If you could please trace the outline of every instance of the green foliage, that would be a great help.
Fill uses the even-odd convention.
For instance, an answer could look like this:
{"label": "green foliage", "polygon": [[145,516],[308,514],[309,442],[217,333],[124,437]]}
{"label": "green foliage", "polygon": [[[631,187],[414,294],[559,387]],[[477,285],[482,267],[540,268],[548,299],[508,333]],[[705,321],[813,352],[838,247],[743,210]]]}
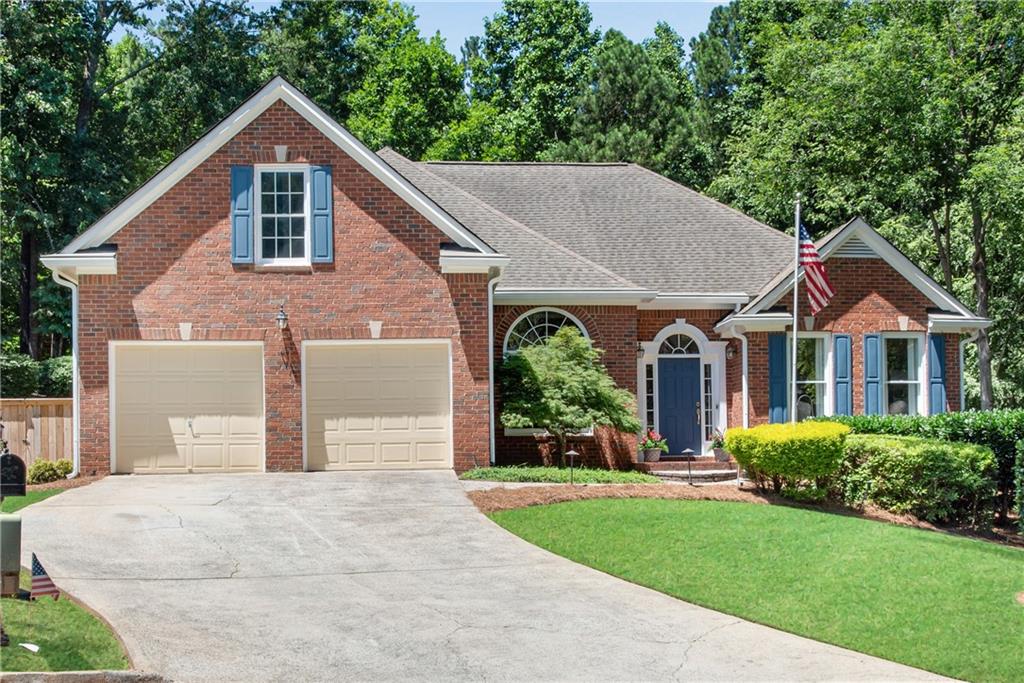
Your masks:
{"label": "green foliage", "polygon": [[507,357],[501,369],[502,402],[501,423],[508,428],[544,428],[557,440],[560,456],[564,462],[567,436],[595,426],[610,426],[622,432],[637,432],[641,428],[635,412],[635,400],[631,392],[618,388],[600,361],[602,351],[596,349],[574,326],[565,326],[543,343],[523,348]]}
{"label": "green foliage", "polygon": [[519,158],[508,117],[504,116],[494,105],[477,99],[470,104],[466,118],[451,123],[438,140],[433,143],[424,154],[424,158],[432,160],[462,160],[499,161]]}
{"label": "green foliage", "polygon": [[791,488],[799,488],[807,484],[834,474],[843,460],[845,438],[851,429],[842,425],[819,422],[803,422],[794,424],[768,424],[746,429],[731,429],[726,432],[725,439],[726,448],[754,481],[763,489],[770,482],[776,491],[782,491],[784,484]]}
{"label": "green foliage", "polygon": [[995,460],[991,449],[977,445],[901,436],[855,435],[847,437],[846,456],[836,487],[844,502],[851,505],[862,505],[869,502],[895,513],[909,513],[927,521],[943,523],[966,523],[976,527],[990,521],[992,501],[995,493],[994,467]]}
{"label": "green foliage", "polygon": [[32,462],[28,469],[27,480],[28,484],[39,484],[51,482],[59,480],[70,474],[73,468],[71,461],[66,459],[62,459],[54,461],[39,459]]}
{"label": "green foliage", "polygon": [[1016,506],[1018,518],[1018,526],[1021,533],[1024,534],[1024,439],[1020,439],[1016,445],[1016,463],[1015,467],[1016,471],[1015,477],[1016,495]]}
{"label": "green foliage", "polygon": [[0,395],[7,398],[28,397],[36,393],[39,387],[39,365],[28,355],[14,353],[8,354],[0,355]]}
{"label": "green foliage", "polygon": [[609,31],[595,51],[589,82],[582,90],[576,102],[576,112],[567,139],[551,147],[543,156],[551,159],[575,161],[630,161],[679,180],[691,180],[692,136],[683,94],[678,81],[658,67],[645,48],[628,40],[621,32]]}
{"label": "green foliage", "polygon": [[[498,467],[476,468],[463,473],[460,478],[466,480],[509,482],[568,483],[570,479],[569,469],[561,467],[508,466],[510,467]],[[627,484],[660,483],[659,479],[655,476],[635,471],[623,471],[592,468],[575,468],[572,476],[573,482],[581,484]]]}
{"label": "green foliage", "polygon": [[72,356],[61,356],[48,359],[39,364],[39,394],[50,397],[67,397],[72,395]]}
{"label": "green foliage", "polygon": [[847,425],[856,433],[914,436],[939,440],[972,443],[990,448],[996,459],[995,475],[998,492],[995,504],[1000,517],[1004,519],[1013,499],[1014,483],[1014,464],[1017,440],[1024,439],[1024,410],[999,410],[995,411],[971,411],[946,413],[932,416],[838,416],[824,419]]}

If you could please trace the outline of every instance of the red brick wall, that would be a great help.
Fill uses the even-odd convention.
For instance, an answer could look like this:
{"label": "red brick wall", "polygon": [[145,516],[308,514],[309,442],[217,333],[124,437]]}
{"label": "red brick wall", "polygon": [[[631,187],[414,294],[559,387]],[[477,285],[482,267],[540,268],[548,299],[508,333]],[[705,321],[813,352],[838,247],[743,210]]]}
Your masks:
{"label": "red brick wall", "polygon": [[[828,306],[815,317],[814,330],[851,335],[853,358],[853,412],[860,415],[864,411],[863,360],[863,338],[865,334],[900,331],[899,316],[908,316],[907,331],[922,332],[927,330],[928,310],[934,308],[933,303],[882,259],[832,258],[826,262],[829,278],[837,293]],[[751,425],[768,422],[768,384],[767,333],[752,333],[748,335],[751,405]],[[947,335],[946,368],[948,410],[959,410],[958,335]],[[805,329],[804,319],[810,312],[805,292],[801,289],[799,296],[799,313],[801,329]],[[779,307],[791,312],[792,289],[777,302]],[[927,391],[926,381],[920,390]]]}
{"label": "red brick wall", "polygon": [[[636,394],[636,367],[637,317],[635,307],[617,306],[562,306],[557,308],[567,311],[582,322],[595,346],[605,351],[603,362],[618,386]],[[550,446],[546,438],[527,436],[506,436],[500,422],[501,403],[500,392],[500,370],[503,358],[503,346],[506,334],[517,318],[536,306],[496,306],[494,313],[495,410],[496,424],[495,435],[497,464],[537,463],[543,461]],[[599,429],[594,437],[580,437],[571,444],[587,464],[600,466],[623,467],[632,461],[636,445],[635,435],[624,435],[608,429]]]}
{"label": "red brick wall", "polygon": [[[302,437],[299,350],[303,338],[369,338],[368,320],[383,320],[383,338],[444,337],[453,340],[456,470],[488,462],[486,275],[441,276],[438,261],[439,245],[450,240],[286,105],[279,101],[110,239],[119,246],[117,276],[83,276],[80,289],[81,441],[82,471],[88,473],[109,471],[109,444],[107,347],[111,339],[178,339],[178,323],[193,322],[193,339],[261,339],[265,341],[266,461],[268,470],[300,470]],[[269,272],[230,263],[230,165],[272,161],[275,145],[289,145],[288,161],[333,165],[334,262],[299,271]],[[289,328],[282,335],[273,319],[282,302],[289,317]]]}

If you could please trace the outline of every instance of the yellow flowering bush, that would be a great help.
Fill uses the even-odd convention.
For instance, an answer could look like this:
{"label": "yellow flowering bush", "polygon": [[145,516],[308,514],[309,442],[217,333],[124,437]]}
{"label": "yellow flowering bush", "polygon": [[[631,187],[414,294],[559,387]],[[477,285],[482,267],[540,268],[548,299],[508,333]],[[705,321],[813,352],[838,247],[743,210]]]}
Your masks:
{"label": "yellow flowering bush", "polygon": [[744,429],[729,429],[725,436],[725,447],[762,489],[770,482],[775,491],[781,491],[783,486],[794,488],[831,476],[838,470],[844,458],[845,440],[851,429],[844,425],[826,422],[803,422],[794,424],[770,424]]}

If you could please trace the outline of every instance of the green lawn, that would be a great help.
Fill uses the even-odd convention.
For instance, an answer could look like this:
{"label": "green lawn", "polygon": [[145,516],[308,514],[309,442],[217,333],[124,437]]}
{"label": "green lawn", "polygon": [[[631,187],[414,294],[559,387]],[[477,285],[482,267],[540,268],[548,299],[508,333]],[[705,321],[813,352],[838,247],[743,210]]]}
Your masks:
{"label": "green lawn", "polygon": [[[462,474],[461,479],[509,482],[569,483],[571,471],[567,468],[522,466],[507,466],[505,467],[489,467],[472,469]],[[622,471],[586,468],[576,468],[573,472],[573,481],[580,484],[645,483],[661,483],[657,477],[636,471]]]}
{"label": "green lawn", "polygon": [[[48,597],[30,601],[7,598],[0,599],[4,628],[11,640],[11,645],[0,650],[0,671],[55,671],[113,669],[128,669],[128,661],[120,643],[104,622],[63,595],[57,602]],[[8,513],[62,492],[62,488],[31,491],[26,497],[4,498],[0,511]],[[31,584],[30,574],[22,571],[21,582],[23,588],[28,589]],[[21,647],[18,643],[31,643],[39,646],[38,654]]]}
{"label": "green lawn", "polygon": [[601,499],[509,510],[491,515],[497,523],[527,540],[576,561],[691,602],[813,638],[957,678],[974,681],[1024,681],[1024,607],[1014,599],[1024,588],[1024,551],[975,540],[798,508],[725,502],[642,499]]}
{"label": "green lawn", "polygon": [[11,513],[32,504],[61,493],[63,489],[54,488],[48,489],[28,491],[26,496],[22,497],[6,497],[0,504],[0,512],[5,513]]}

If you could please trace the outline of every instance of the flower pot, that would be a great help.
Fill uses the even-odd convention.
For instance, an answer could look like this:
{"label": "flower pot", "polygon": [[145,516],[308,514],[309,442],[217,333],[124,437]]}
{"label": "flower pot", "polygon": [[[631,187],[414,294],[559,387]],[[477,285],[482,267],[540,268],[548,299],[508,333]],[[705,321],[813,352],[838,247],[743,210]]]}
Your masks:
{"label": "flower pot", "polygon": [[642,452],[644,462],[656,462],[660,461],[661,449],[647,449]]}
{"label": "flower pot", "polygon": [[724,448],[714,448],[713,451],[715,458],[715,462],[726,462],[730,461],[731,457],[728,452],[726,452]]}

